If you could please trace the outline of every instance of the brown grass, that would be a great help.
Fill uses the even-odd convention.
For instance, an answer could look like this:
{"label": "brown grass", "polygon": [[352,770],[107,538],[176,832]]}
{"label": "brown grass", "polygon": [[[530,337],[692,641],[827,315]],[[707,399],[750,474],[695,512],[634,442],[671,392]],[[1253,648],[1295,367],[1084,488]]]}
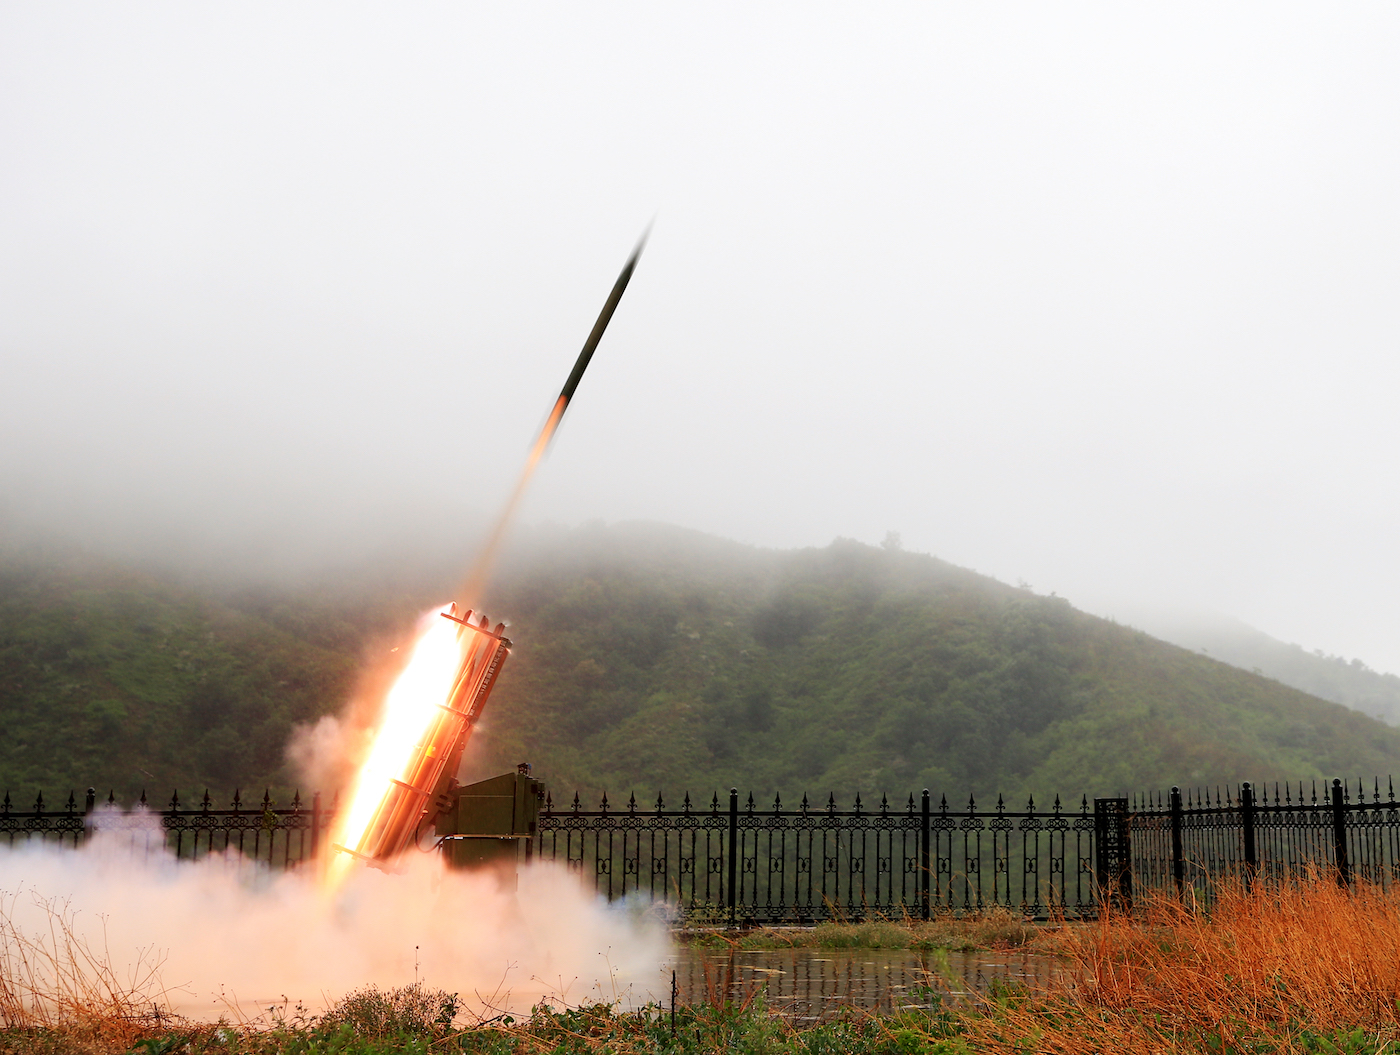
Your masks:
{"label": "brown grass", "polygon": [[1163,895],[1140,900],[1134,915],[1106,912],[1096,924],[1061,929],[1053,946],[1071,962],[1061,991],[992,1005],[970,1027],[977,1039],[991,1051],[1033,1050],[1059,1053],[1265,1050],[1283,1052],[1329,1051],[1316,1038],[1343,1035],[1370,1052],[1400,1037],[1400,895],[1363,882],[1344,890],[1332,876],[1316,875],[1304,882],[1281,885],[1260,884],[1251,892],[1238,883],[1223,885],[1210,912]]}
{"label": "brown grass", "polygon": [[[113,966],[104,940],[97,948],[77,931],[74,911],[68,901],[42,898],[32,890],[0,893],[0,1024],[6,1031],[59,1030],[99,1051],[115,1046],[129,1046],[135,1039],[172,1021],[159,971],[164,959],[152,949],[142,950],[124,978]],[[36,931],[24,931],[14,922],[19,898],[31,899],[43,922]]]}

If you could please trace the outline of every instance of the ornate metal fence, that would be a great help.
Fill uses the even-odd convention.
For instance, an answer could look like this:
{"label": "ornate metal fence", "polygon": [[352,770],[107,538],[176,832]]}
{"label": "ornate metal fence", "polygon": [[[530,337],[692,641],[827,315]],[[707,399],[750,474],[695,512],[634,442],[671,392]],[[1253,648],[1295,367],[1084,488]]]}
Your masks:
{"label": "ornate metal fence", "polygon": [[214,809],[207,791],[198,806],[182,808],[177,792],[165,809],[152,808],[144,797],[130,810],[121,809],[110,794],[107,803],[98,804],[94,788],[89,788],[82,805],[71,792],[65,805],[47,810],[41,792],[31,809],[15,808],[8,791],[0,805],[0,845],[14,846],[38,842],[73,846],[97,832],[117,832],[124,836],[123,842],[134,852],[148,854],[162,848],[179,858],[194,859],[225,851],[236,850],[240,861],[259,861],[276,868],[294,868],[316,856],[336,804],[324,810],[318,792],[309,807],[303,806],[298,792],[288,807],[277,807],[267,791],[260,802],[245,805],[237,793],[228,809]]}
{"label": "ornate metal fence", "polygon": [[1318,789],[1317,782],[1255,787],[1247,782],[1232,788],[1183,792],[1174,786],[1169,793],[1133,797],[1128,807],[1132,881],[1144,886],[1167,889],[1209,900],[1216,883],[1229,876],[1247,883],[1275,881],[1328,872],[1347,885],[1357,877],[1391,890],[1400,880],[1400,809],[1390,777],[1384,800],[1376,777],[1369,796],[1362,780],[1353,788],[1338,778]]}
{"label": "ornate metal fence", "polygon": [[677,916],[689,922],[747,925],[781,923],[807,924],[826,919],[927,918],[940,913],[980,911],[997,905],[1035,918],[1082,914],[1096,909],[1099,892],[1095,876],[1096,815],[1085,797],[1077,808],[1065,810],[1057,797],[1050,810],[1009,810],[1000,798],[992,810],[979,810],[971,798],[965,809],[950,809],[945,798],[934,808],[928,792],[893,807],[885,796],[877,807],[867,808],[858,797],[843,810],[831,795],[824,805],[812,805],[806,797],[795,809],[785,809],[779,796],[770,807],[758,807],[751,793],[743,805],[735,788],[724,805],[716,793],[707,806],[695,807],[687,794],[679,809],[667,809],[661,798],[650,808],[638,806],[634,796],[623,809],[611,809],[605,796],[597,810],[583,810],[578,797],[563,811],[547,801],[532,852],[581,874],[610,900],[631,895],[668,902]]}
{"label": "ornate metal fence", "polygon": [[1097,798],[1066,810],[1057,796],[1050,810],[1008,809],[1000,797],[994,809],[950,809],[945,798],[933,809],[928,792],[893,807],[884,796],[876,809],[864,807],[858,795],[849,809],[838,808],[834,795],[815,807],[805,797],[797,809],[784,809],[780,797],[766,808],[732,790],[725,805],[716,793],[707,806],[695,807],[687,795],[680,809],[638,806],[634,796],[623,809],[582,809],[578,797],[563,811],[547,802],[533,852],[577,871],[610,900],[631,895],[666,901],[680,920],[741,925],[814,922],[825,919],[918,918],[1003,908],[1033,919],[1096,914],[1104,897],[1129,906],[1136,892],[1168,891],[1207,902],[1224,879],[1252,883],[1331,873],[1343,884],[1358,878],[1390,888],[1400,881],[1400,809],[1390,780],[1384,801],[1376,778],[1369,794],[1361,782],[1354,793],[1339,779],[1324,788],[1282,785],[1256,790],[1247,782],[1226,790]]}
{"label": "ornate metal fence", "polygon": [[[1259,786],[1079,800],[1078,806],[1008,808],[1000,797],[991,809],[934,803],[928,793],[870,807],[857,796],[847,809],[835,802],[761,805],[732,788],[725,802],[715,793],[708,804],[638,806],[634,795],[623,808],[583,809],[578,796],[563,810],[548,799],[524,855],[563,864],[608,899],[635,897],[666,904],[675,918],[700,925],[808,924],[827,919],[924,918],[1000,907],[1033,919],[1094,915],[1106,896],[1128,905],[1136,894],[1157,890],[1209,901],[1220,881],[1269,882],[1325,872],[1348,884],[1359,878],[1392,890],[1400,880],[1400,807],[1390,780],[1383,800],[1378,778],[1371,789],[1342,783]],[[97,831],[120,831],[134,852],[164,850],[186,860],[226,851],[279,868],[295,868],[323,852],[336,804],[323,809],[319,792],[306,807],[298,796],[281,808],[265,793],[261,802],[215,809],[206,793],[198,805],[183,807],[176,795],[163,810],[141,802],[125,812],[111,799],[99,805],[91,788],[81,805],[73,794],[57,809],[47,808],[41,794],[31,809],[16,808],[7,793],[0,807],[0,846],[36,842],[75,845]]]}

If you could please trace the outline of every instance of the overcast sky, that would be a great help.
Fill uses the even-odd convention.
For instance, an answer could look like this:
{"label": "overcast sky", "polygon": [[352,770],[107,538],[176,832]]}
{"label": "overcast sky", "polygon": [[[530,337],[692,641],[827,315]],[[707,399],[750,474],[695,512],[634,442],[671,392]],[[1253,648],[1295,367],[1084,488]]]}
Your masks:
{"label": "overcast sky", "polygon": [[1229,612],[1274,635],[1400,672],[1400,492],[1396,491],[1400,316],[1400,9],[1390,5],[528,5],[4,5],[0,7],[0,483],[6,521],[202,553],[348,553],[497,508],[637,235],[655,216],[653,239],[523,511],[526,523],[651,518],[777,548],[902,534],[903,544],[1120,618],[1163,604]]}

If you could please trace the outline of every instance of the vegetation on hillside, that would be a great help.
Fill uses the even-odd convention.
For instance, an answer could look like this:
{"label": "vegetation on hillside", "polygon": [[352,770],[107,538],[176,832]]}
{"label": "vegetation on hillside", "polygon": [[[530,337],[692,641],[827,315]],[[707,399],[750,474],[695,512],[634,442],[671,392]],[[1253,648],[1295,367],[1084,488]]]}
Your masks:
{"label": "vegetation on hillside", "polygon": [[529,758],[556,788],[655,796],[738,786],[768,804],[773,794],[902,795],[926,787],[961,806],[966,796],[1100,794],[1181,783],[1389,772],[1400,762],[1400,732],[1367,717],[1074,609],[1062,598],[1037,596],[923,555],[841,541],[820,550],[768,553],[636,526],[576,538],[504,576],[491,608],[510,613],[517,646],[482,739],[491,749],[484,768]]}
{"label": "vegetation on hillside", "polygon": [[1348,659],[1280,641],[1240,621],[1222,616],[1159,618],[1148,622],[1144,629],[1183,647],[1200,651],[1232,665],[1269,677],[1318,697],[1342,704],[1400,726],[1400,675],[1375,671],[1357,658]]}
{"label": "vegetation on hillside", "polygon": [[[737,785],[767,806],[774,796],[902,797],[925,787],[959,805],[1003,792],[1011,803],[1188,783],[1384,773],[1400,767],[1400,730],[1215,660],[923,555],[841,541],[821,549],[774,553],[654,525],[585,528],[535,542],[500,570],[485,610],[510,622],[515,647],[469,759],[470,776],[485,776],[529,759],[562,801],[608,792],[614,803],[690,794],[706,805],[712,792]],[[0,563],[0,784],[25,808],[41,786],[52,798],[91,784],[129,799],[144,789],[155,800],[270,786],[285,798],[299,779],[283,756],[291,728],[344,708],[368,670],[380,670],[409,633],[416,613],[447,598],[436,588],[386,576],[274,590],[196,588],[84,557],[35,558],[32,554]]]}

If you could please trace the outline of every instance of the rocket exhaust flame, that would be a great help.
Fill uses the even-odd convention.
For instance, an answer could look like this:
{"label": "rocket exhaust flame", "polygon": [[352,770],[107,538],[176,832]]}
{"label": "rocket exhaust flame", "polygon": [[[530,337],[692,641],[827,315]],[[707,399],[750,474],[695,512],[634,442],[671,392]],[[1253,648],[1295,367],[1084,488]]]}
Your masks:
{"label": "rocket exhaust flame", "polygon": [[[455,603],[440,611],[419,637],[407,664],[386,697],[383,716],[369,755],[360,770],[338,836],[328,878],[336,885],[356,858],[387,870],[408,846],[415,843],[449,803],[461,757],[511,647],[501,623],[492,630],[486,617],[469,611],[459,618]],[[514,489],[463,586],[462,596],[470,602],[480,595],[530,479],[548,447],[632,275],[646,241],[645,233],[619,276],[534,445]]]}
{"label": "rocket exhaust flame", "polygon": [[618,277],[541,431],[532,447],[521,475],[479,555],[462,589],[461,595],[467,603],[474,603],[483,588],[497,557],[509,526],[538,464],[542,459],[621,299],[629,283],[649,235],[649,228],[642,236]]}

